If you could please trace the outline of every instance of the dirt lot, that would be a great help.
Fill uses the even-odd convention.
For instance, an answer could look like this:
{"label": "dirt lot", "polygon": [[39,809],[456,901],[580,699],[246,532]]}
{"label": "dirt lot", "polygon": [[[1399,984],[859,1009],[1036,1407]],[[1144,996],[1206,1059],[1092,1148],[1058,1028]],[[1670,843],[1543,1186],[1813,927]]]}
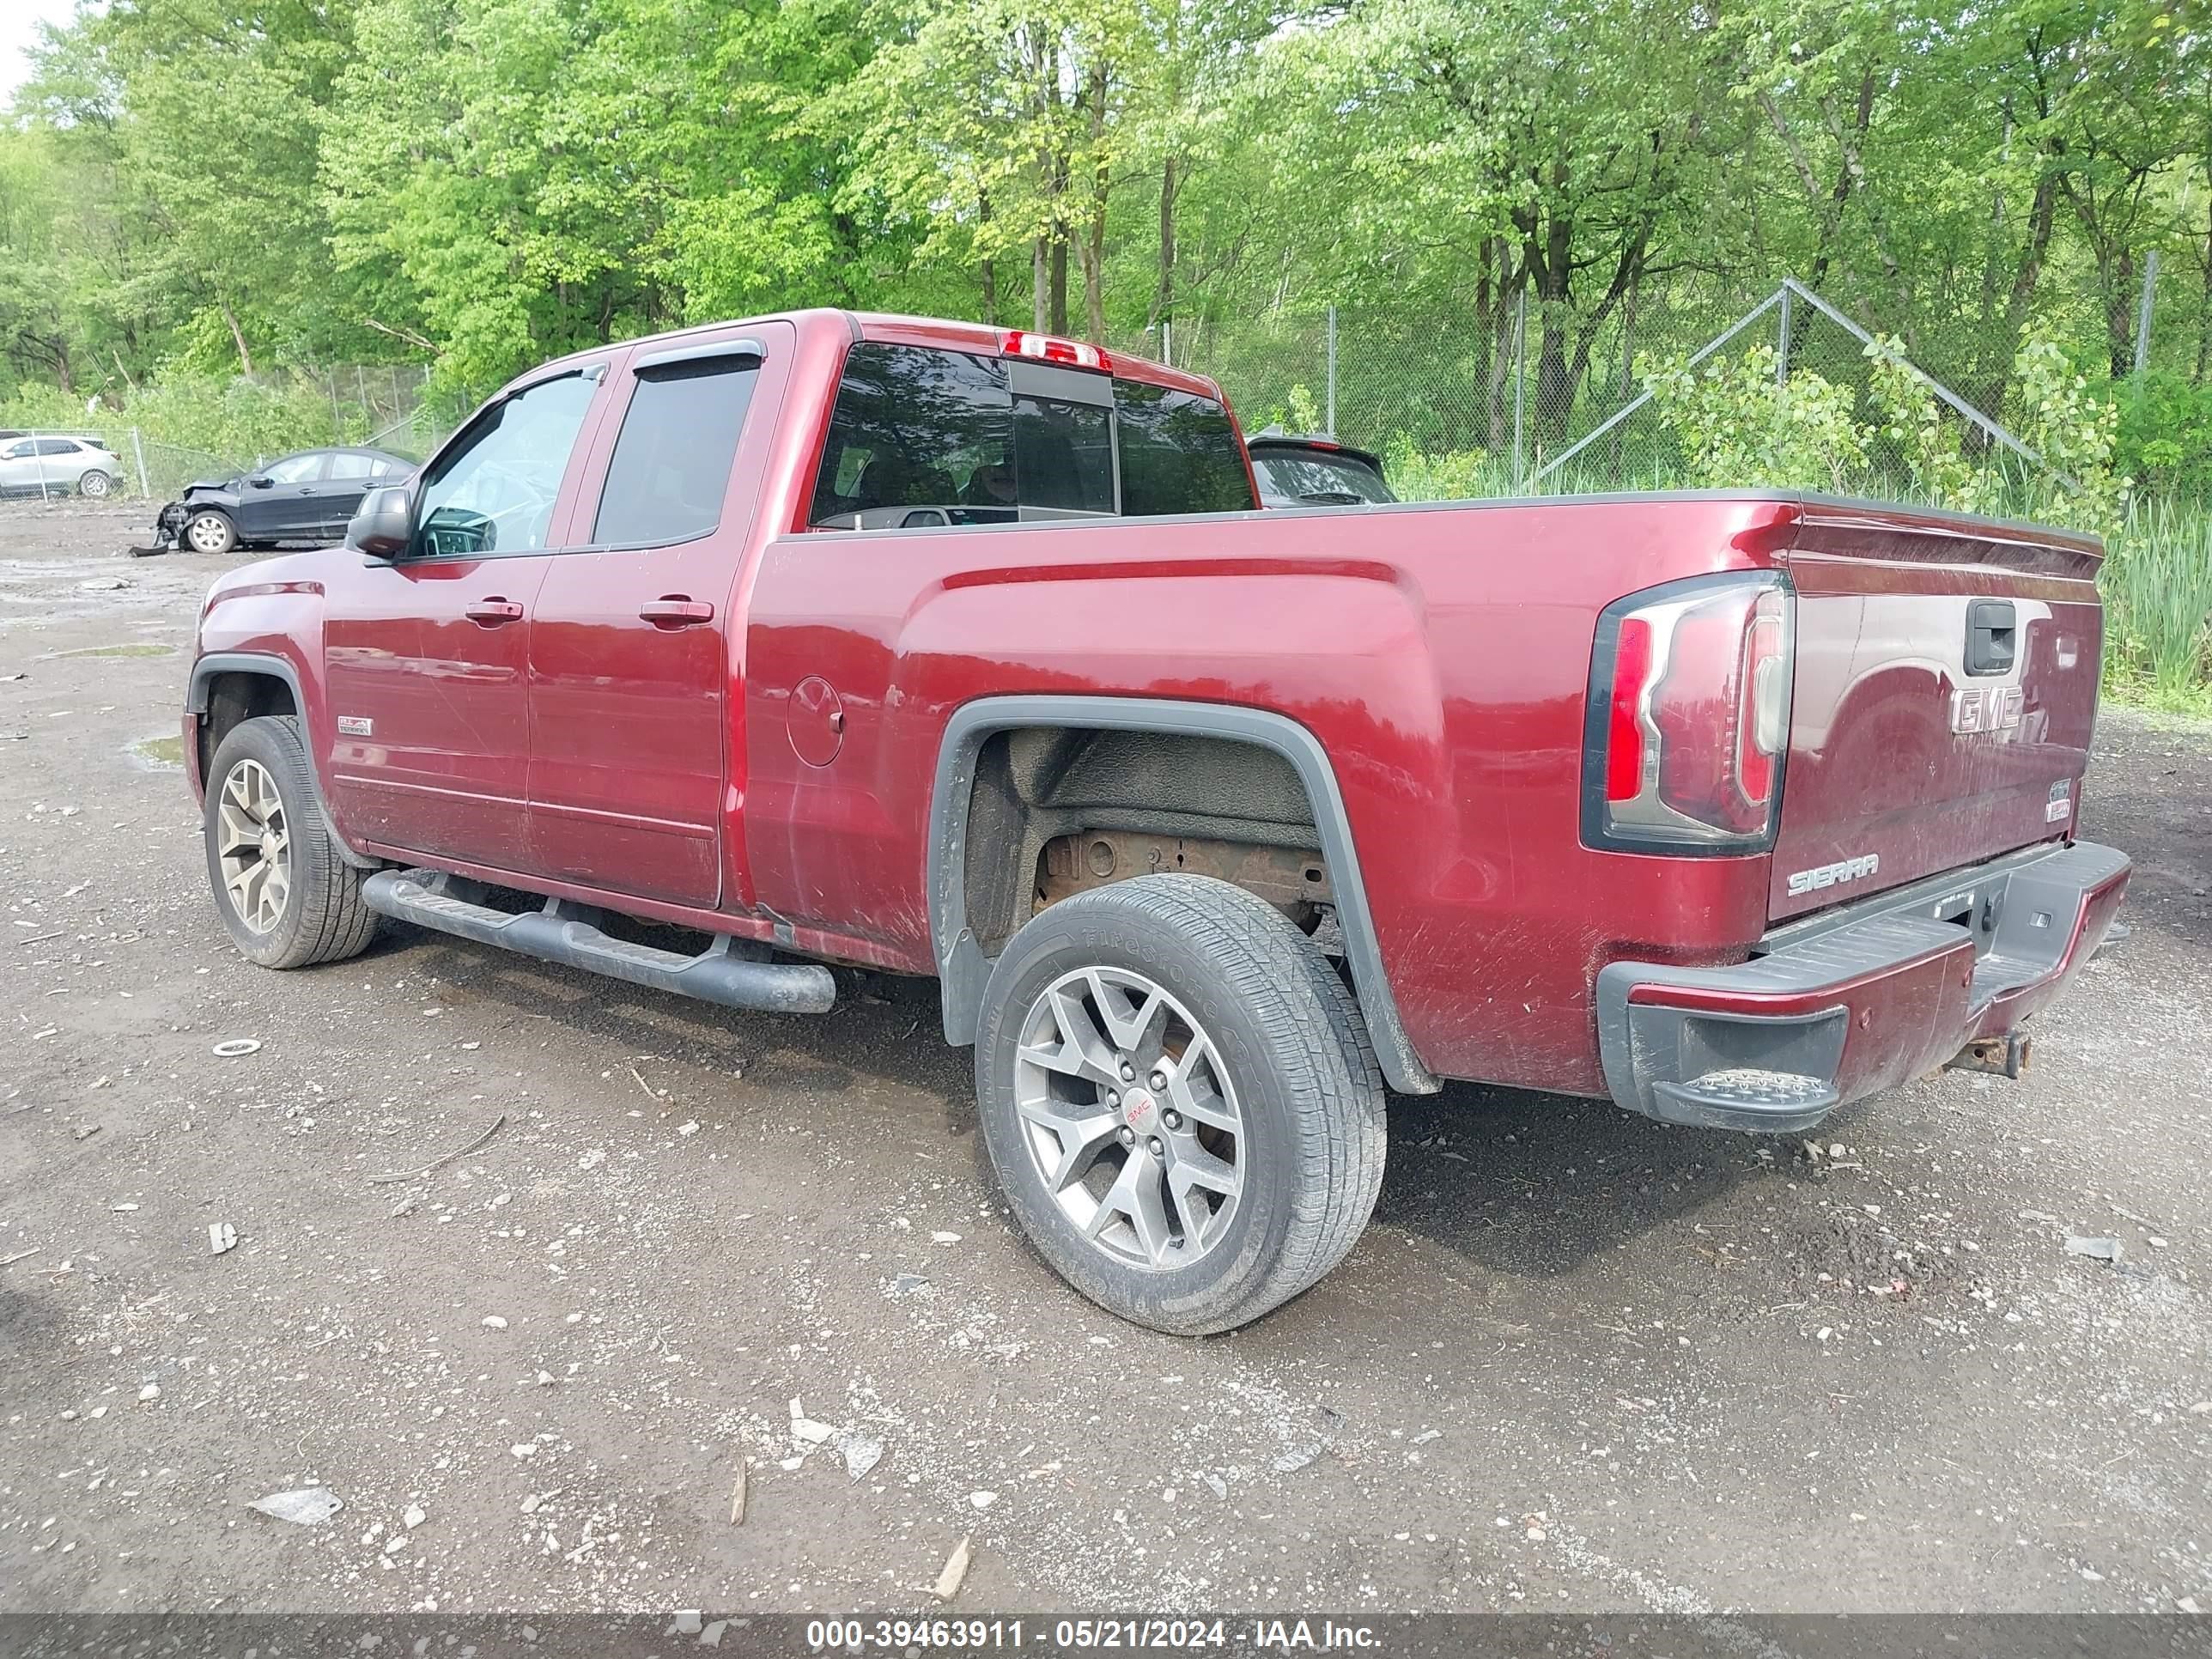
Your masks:
{"label": "dirt lot", "polygon": [[[750,1018],[403,931],[350,964],[276,975],[233,955],[205,893],[198,817],[179,772],[133,745],[173,734],[205,560],[118,558],[144,513],[24,507],[0,515],[0,1607],[14,1610],[915,1608],[964,1534],[975,1550],[960,1608],[2212,1610],[2212,1399],[2203,1288],[2211,1279],[2212,736],[2108,716],[2083,828],[2138,859],[2126,939],[2040,1025],[2037,1073],[2021,1085],[1951,1073],[1840,1115],[1812,1161],[1799,1144],[1664,1129],[1600,1104],[1466,1088],[1393,1105],[1389,1171],[1375,1223],[1351,1261],[1311,1294],[1232,1339],[1177,1341],[1121,1325],[1066,1291],[1012,1237],[979,1168],[966,1053],[940,1045],[929,988],[860,981],[827,1020]],[[242,1507],[265,1494],[319,1483],[345,1502],[327,1526],[290,1526]],[[468,1144],[505,1114],[489,1143],[425,1178],[376,1181]],[[2119,1238],[2117,1263],[2068,1254],[2069,1234]],[[836,1434],[821,1446],[793,1437],[792,1402]],[[732,1480],[750,1461],[749,1516],[731,1525]]]}

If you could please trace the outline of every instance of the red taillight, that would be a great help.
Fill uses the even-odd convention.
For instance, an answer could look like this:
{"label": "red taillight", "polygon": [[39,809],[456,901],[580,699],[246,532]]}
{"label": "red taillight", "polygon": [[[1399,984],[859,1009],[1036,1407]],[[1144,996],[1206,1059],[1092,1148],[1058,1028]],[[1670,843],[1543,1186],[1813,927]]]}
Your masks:
{"label": "red taillight", "polygon": [[1644,788],[1644,742],[1640,713],[1650,669],[1651,627],[1639,617],[1622,620],[1614,654],[1606,762],[1606,796],[1608,802],[1634,799]]}
{"label": "red taillight", "polygon": [[1000,337],[1001,355],[1025,357],[1072,367],[1111,373],[1114,366],[1109,355],[1094,344],[1022,331],[1005,331]]}
{"label": "red taillight", "polygon": [[1778,577],[1763,574],[1691,579],[1632,596],[1608,607],[1600,623],[1586,731],[1583,839],[1593,846],[1680,854],[1756,852],[1769,845],[1778,817],[1782,758],[1787,742],[1790,657],[1789,593]]}
{"label": "red taillight", "polygon": [[1787,677],[1781,594],[1771,590],[1760,599],[1744,635],[1736,734],[1736,784],[1746,804],[1763,805],[1773,793],[1779,757],[1786,740]]}

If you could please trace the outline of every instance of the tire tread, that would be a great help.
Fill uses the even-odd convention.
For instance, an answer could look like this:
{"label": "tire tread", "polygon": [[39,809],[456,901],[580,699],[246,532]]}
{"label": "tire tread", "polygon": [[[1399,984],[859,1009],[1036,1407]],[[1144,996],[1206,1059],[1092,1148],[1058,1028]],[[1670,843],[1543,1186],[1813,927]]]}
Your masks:
{"label": "tire tread", "polygon": [[[226,738],[210,769],[210,793],[228,769],[220,763],[234,744],[265,750],[256,756],[279,773],[279,787],[292,827],[292,902],[297,908],[290,936],[281,951],[253,957],[262,965],[282,969],[343,960],[362,953],[374,939],[380,918],[362,901],[362,887],[366,873],[344,860],[322,809],[297,715],[264,715],[240,723]],[[218,905],[228,902],[218,891]]]}
{"label": "tire tread", "polygon": [[[1212,878],[1164,873],[1121,882],[1062,902],[1042,915],[1076,909],[1109,911],[1116,920],[1140,918],[1176,934],[1214,963],[1239,1002],[1255,1014],[1265,1050],[1276,1056],[1297,1127],[1289,1139],[1300,1164],[1291,1174],[1291,1217],[1280,1249],[1255,1279],[1231,1288],[1222,1304],[1158,1322],[1158,1328],[1195,1335],[1244,1325],[1310,1288],[1350,1255],[1379,1195],[1387,1147],[1383,1075],[1356,1000],[1330,961],[1279,911],[1249,892]],[[993,1039],[999,1021],[987,1017],[984,1042]],[[1115,1310],[1152,1323],[1146,1314]],[[1019,952],[1018,935],[1006,957]]]}

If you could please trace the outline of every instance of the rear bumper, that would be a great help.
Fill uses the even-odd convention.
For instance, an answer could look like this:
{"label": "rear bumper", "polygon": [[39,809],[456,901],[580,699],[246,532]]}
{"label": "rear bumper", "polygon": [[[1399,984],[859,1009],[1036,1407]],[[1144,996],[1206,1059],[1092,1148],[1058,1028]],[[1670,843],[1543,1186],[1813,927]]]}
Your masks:
{"label": "rear bumper", "polygon": [[1929,1072],[1978,1039],[2004,1036],[2055,997],[2075,968],[2094,953],[2120,904],[2131,866],[2117,849],[2080,842],[2027,851],[1775,931],[1746,963],[1712,969],[1620,961],[1601,969],[1595,988],[1601,1054],[1608,1089],[1620,1104],[1665,1122],[1773,1133],[1809,1128],[1836,1108]]}

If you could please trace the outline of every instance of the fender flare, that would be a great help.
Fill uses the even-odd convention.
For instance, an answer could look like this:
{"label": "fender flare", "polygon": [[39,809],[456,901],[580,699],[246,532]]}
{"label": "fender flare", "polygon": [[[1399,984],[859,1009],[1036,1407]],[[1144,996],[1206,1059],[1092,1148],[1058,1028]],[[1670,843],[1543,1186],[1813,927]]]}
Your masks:
{"label": "fender flare", "polygon": [[[298,672],[289,659],[273,653],[233,652],[205,654],[194,662],[188,687],[185,712],[196,720],[205,719],[210,698],[210,682],[220,673],[245,673],[277,680],[287,685],[305,734],[308,712]],[[309,774],[318,805],[342,859],[354,867],[372,871],[384,868],[383,862],[356,851],[338,834],[324,785],[321,763],[311,740],[308,744]]]}
{"label": "fender flare", "polygon": [[1418,1058],[1403,1028],[1384,967],[1340,790],[1327,751],[1310,731],[1282,714],[1239,705],[1120,696],[1038,694],[985,697],[957,708],[942,734],[932,799],[927,885],[933,951],[940,978],[945,1036],[950,1043],[966,1047],[976,1040],[982,997],[993,966],[966,924],[965,866],[968,805],[982,745],[990,736],[1012,728],[1043,726],[1210,736],[1272,750],[1291,763],[1307,793],[1337,899],[1338,917],[1358,1001],[1384,1073],[1394,1090],[1408,1094],[1437,1093],[1442,1083]]}

